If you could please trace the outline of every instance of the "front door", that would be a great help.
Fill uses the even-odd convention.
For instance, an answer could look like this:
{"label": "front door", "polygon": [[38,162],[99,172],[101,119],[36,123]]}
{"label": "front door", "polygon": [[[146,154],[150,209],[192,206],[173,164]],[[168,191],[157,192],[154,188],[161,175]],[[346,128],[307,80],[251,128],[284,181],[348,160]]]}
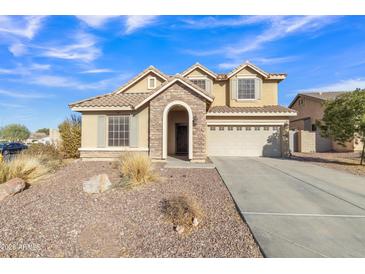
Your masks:
{"label": "front door", "polygon": [[176,154],[187,154],[188,152],[188,128],[186,124],[176,124],[175,130],[176,142]]}

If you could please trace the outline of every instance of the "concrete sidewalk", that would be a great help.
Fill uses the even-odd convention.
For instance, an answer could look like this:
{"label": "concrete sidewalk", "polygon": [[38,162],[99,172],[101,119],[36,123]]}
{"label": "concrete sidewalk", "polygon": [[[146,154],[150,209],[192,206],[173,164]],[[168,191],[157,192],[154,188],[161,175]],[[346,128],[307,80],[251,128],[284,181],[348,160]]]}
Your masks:
{"label": "concrete sidewalk", "polygon": [[365,178],[307,163],[290,160],[266,158],[217,157],[211,157],[236,202],[264,253],[268,257],[365,257]]}

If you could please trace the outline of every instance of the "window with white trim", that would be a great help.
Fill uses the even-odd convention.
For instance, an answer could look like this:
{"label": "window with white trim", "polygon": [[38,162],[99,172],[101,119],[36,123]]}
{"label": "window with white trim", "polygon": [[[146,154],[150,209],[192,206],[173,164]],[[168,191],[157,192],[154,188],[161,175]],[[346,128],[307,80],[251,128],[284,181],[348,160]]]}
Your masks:
{"label": "window with white trim", "polygon": [[120,115],[118,116],[109,116],[108,119],[108,146],[113,146],[117,147],[124,146],[129,146],[129,122],[130,116],[128,115]]}
{"label": "window with white trim", "polygon": [[207,88],[206,79],[190,79],[190,81],[194,83],[194,84],[198,86],[204,90],[208,89]]}
{"label": "window with white trim", "polygon": [[148,89],[155,89],[157,85],[156,82],[157,82],[156,77],[154,77],[150,76],[149,78],[148,76]]}
{"label": "window with white trim", "polygon": [[256,83],[255,78],[241,78],[237,79],[237,99],[255,99],[256,97],[255,90],[256,92],[255,83]]}

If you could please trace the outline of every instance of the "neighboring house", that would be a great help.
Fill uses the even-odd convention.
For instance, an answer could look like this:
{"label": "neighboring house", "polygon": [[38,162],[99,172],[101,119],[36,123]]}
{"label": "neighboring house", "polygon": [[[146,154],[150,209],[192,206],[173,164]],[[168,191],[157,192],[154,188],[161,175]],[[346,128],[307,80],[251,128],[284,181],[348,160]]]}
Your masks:
{"label": "neighboring house", "polygon": [[39,143],[40,143],[42,139],[47,137],[47,134],[42,132],[33,132],[35,133],[31,133],[30,137],[25,141],[26,144]]}
{"label": "neighboring house", "polygon": [[289,107],[297,112],[297,117],[290,117],[290,129],[295,130],[302,130],[310,132],[316,132],[316,136],[312,136],[306,132],[304,138],[311,138],[314,140],[308,143],[316,142],[314,151],[322,152],[331,150],[340,151],[348,151],[361,150],[362,148],[361,141],[356,138],[351,142],[346,143],[345,147],[338,144],[330,139],[326,140],[320,136],[319,130],[317,130],[316,123],[317,121],[321,121],[323,117],[325,108],[324,103],[328,100],[333,100],[337,97],[345,93],[345,91],[338,92],[317,92],[299,93],[290,104]]}
{"label": "neighboring house", "polygon": [[286,74],[268,73],[247,61],[227,74],[218,74],[197,63],[180,74],[169,76],[152,66],[143,71],[116,91],[70,104],[70,109],[82,113],[82,144],[80,152],[82,158],[97,159],[118,157],[122,152],[131,151],[148,153],[152,159],[164,160],[169,155],[186,155],[190,161],[204,161],[207,156],[269,156],[280,157],[288,154],[288,129],[289,117],[297,115],[295,111],[278,105],[278,84],[286,78]]}
{"label": "neighboring house", "polygon": [[31,134],[30,137],[26,140],[26,144],[39,143],[43,144],[47,144],[58,145],[60,141],[60,135],[58,129],[51,129],[50,127],[49,131],[49,135],[45,134],[47,133],[40,132],[36,132]]}

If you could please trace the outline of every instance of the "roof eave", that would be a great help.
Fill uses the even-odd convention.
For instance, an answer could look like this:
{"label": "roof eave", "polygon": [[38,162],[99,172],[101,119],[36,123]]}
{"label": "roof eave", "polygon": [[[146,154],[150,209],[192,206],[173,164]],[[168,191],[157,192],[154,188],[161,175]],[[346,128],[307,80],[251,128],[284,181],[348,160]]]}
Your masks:
{"label": "roof eave", "polygon": [[125,106],[111,107],[80,107],[74,106],[76,107],[70,107],[70,109],[77,112],[92,111],[124,111],[133,110],[134,108],[129,106]]}
{"label": "roof eave", "polygon": [[251,117],[258,116],[275,116],[275,117],[279,116],[283,117],[290,116],[297,116],[297,113],[295,112],[226,112],[222,113],[207,113],[206,116],[216,117],[223,116],[247,116]]}

